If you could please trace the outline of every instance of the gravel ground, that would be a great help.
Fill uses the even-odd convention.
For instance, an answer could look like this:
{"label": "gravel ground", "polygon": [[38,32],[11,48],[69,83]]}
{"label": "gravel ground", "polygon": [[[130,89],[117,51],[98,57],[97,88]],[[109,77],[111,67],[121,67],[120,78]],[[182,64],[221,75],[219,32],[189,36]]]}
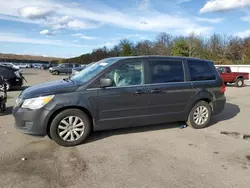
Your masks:
{"label": "gravel ground", "polygon": [[[16,98],[20,91],[9,92],[8,108],[5,115],[0,116],[0,141],[1,145],[0,156],[0,188],[40,188],[49,187],[53,188],[104,187],[110,188],[123,187],[147,187],[154,188],[165,187],[206,188],[210,187],[215,188],[230,187],[249,188],[250,180],[250,141],[241,138],[243,134],[250,135],[249,123],[250,119],[249,113],[250,107],[250,87],[236,88],[228,86],[226,91],[227,103],[225,112],[213,118],[212,126],[201,130],[195,130],[191,128],[179,129],[179,124],[156,125],[137,128],[116,130],[93,133],[85,144],[76,147],[66,148],[59,146],[47,138],[34,137],[20,133],[13,127],[14,120],[11,114],[11,108],[14,104]],[[25,76],[28,81],[27,86],[53,80],[59,79],[66,76],[52,76],[47,71],[37,70],[25,70]]]}

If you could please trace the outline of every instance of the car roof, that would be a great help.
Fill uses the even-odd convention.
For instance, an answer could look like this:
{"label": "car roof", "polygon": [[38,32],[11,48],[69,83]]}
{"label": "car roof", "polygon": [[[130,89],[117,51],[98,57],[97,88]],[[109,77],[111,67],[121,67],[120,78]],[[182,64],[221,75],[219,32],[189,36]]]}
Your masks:
{"label": "car roof", "polygon": [[211,60],[207,60],[193,57],[175,56],[167,56],[155,55],[152,55],[148,56],[127,56],[119,57],[115,57],[105,58],[108,60],[116,60],[118,61],[128,59],[140,59],[155,58],[155,59],[158,58],[163,58],[180,60],[180,59],[185,60],[195,60],[208,62],[212,62]]}

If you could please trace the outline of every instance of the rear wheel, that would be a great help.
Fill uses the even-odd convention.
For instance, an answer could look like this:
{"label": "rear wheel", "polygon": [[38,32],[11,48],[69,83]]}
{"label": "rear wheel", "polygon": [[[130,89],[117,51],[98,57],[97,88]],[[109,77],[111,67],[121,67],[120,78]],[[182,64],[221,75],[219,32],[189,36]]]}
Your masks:
{"label": "rear wheel", "polygon": [[187,122],[186,122],[188,126],[190,126],[196,129],[201,129],[207,127],[210,122],[211,117],[212,113],[211,107],[207,102],[203,101],[200,101],[194,105],[189,114]]}
{"label": "rear wheel", "polygon": [[6,91],[9,91],[11,88],[11,84],[8,82],[6,82],[3,84],[1,85],[0,86],[0,90],[3,91],[4,91],[4,84],[7,85],[6,86]]}
{"label": "rear wheel", "polygon": [[238,78],[235,83],[235,86],[238,87],[243,87],[244,85],[244,79],[240,78]]}
{"label": "rear wheel", "polygon": [[84,142],[89,135],[91,131],[91,122],[89,118],[85,113],[80,110],[76,109],[69,109],[61,112],[53,119],[50,128],[50,135],[53,140],[58,144],[62,146],[75,146],[80,144]]}

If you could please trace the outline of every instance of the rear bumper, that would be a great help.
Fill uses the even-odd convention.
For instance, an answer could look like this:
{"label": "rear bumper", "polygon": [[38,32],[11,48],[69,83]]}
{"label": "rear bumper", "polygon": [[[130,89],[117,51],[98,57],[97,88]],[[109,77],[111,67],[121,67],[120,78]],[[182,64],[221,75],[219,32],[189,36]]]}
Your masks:
{"label": "rear bumper", "polygon": [[23,84],[23,79],[21,78],[16,77],[10,80],[10,82],[11,86],[14,87],[21,87]]}
{"label": "rear bumper", "polygon": [[224,97],[218,99],[214,101],[213,102],[213,115],[216,115],[221,113],[221,111],[222,113],[225,107],[226,102],[226,98]]}

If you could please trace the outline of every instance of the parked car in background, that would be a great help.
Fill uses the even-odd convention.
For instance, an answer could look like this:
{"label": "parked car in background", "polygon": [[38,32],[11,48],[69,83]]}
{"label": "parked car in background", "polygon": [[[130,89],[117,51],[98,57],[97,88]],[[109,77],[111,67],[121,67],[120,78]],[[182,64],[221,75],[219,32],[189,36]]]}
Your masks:
{"label": "parked car in background", "polygon": [[13,63],[9,63],[5,62],[0,64],[1,65],[14,68],[18,70],[21,68],[17,65]]}
{"label": "parked car in background", "polygon": [[41,67],[41,69],[45,70],[49,69],[49,64],[42,64]]}
{"label": "parked car in background", "polygon": [[29,68],[29,64],[25,63],[16,63],[14,64],[20,68]]}
{"label": "parked car in background", "polygon": [[40,69],[41,69],[42,64],[36,64],[38,63],[34,64],[33,63],[33,68]]}
{"label": "parked car in background", "polygon": [[52,67],[55,67],[59,65],[57,64],[52,63],[54,64],[49,64],[48,67],[48,69]]}
{"label": "parked car in background", "polygon": [[[6,86],[6,90],[8,91],[12,89],[13,88],[20,88],[23,84],[23,77],[22,75],[17,69],[10,67],[0,65],[0,76],[2,76],[4,78]],[[0,90],[3,90],[3,85],[1,85],[0,88]]]}
{"label": "parked car in background", "polygon": [[86,68],[86,65],[82,65],[79,67],[73,68],[72,71],[72,76],[77,74],[81,71]]}
{"label": "parked car in background", "polygon": [[61,64],[56,67],[53,67],[49,68],[50,73],[54,75],[58,75],[62,73],[67,74],[72,74],[72,69],[77,67],[81,67],[80,66],[79,64],[63,63],[65,64]]}
{"label": "parked car in background", "polygon": [[243,72],[232,72],[230,67],[226,66],[217,66],[217,69],[225,84],[226,86],[229,82],[231,84],[235,84],[236,87],[242,87],[244,86],[244,82],[245,80],[249,80],[249,73]]}
{"label": "parked car in background", "polygon": [[92,64],[74,76],[66,79],[30,87],[23,91],[19,96],[14,107],[13,112],[16,128],[22,132],[39,136],[43,136],[47,135],[60,145],[65,146],[74,146],[84,142],[91,132],[108,129],[116,129],[125,127],[142,126],[152,124],[158,124],[170,122],[186,121],[187,125],[199,130],[209,125],[212,115],[218,114],[222,112],[226,103],[225,94],[225,86],[221,78],[215,68],[213,62],[199,59],[180,57],[139,56],[137,57],[124,57],[108,58]]}

